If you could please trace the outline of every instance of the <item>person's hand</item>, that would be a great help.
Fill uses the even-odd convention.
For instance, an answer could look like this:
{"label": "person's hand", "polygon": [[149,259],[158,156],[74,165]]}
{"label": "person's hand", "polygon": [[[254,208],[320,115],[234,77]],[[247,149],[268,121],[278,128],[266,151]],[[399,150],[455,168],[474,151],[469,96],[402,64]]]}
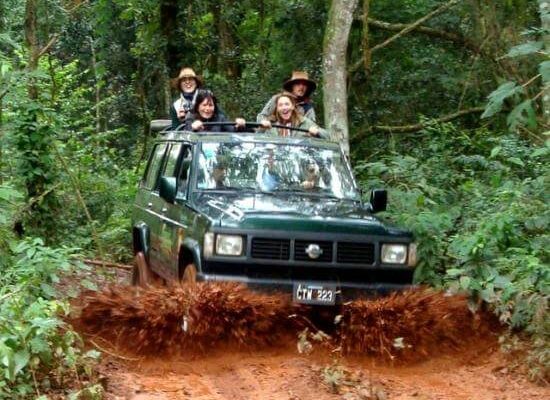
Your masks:
{"label": "person's hand", "polygon": [[312,189],[315,187],[315,182],[311,180],[306,180],[302,182],[301,183],[301,187],[307,190]]}
{"label": "person's hand", "polygon": [[236,127],[239,128],[244,128],[246,124],[246,120],[243,118],[237,118],[235,119]]}
{"label": "person's hand", "polygon": [[191,126],[193,131],[195,131],[202,130],[204,127],[203,122],[199,120],[194,120]]}
{"label": "person's hand", "polygon": [[270,129],[272,127],[271,122],[269,120],[265,119],[261,121],[260,124],[263,127],[261,128]]}
{"label": "person's hand", "polygon": [[179,120],[183,121],[185,119],[186,113],[185,109],[183,108],[181,108],[177,110],[177,116]]}
{"label": "person's hand", "polygon": [[316,126],[311,126],[308,130],[309,137],[310,136],[315,137],[319,137],[319,128]]}

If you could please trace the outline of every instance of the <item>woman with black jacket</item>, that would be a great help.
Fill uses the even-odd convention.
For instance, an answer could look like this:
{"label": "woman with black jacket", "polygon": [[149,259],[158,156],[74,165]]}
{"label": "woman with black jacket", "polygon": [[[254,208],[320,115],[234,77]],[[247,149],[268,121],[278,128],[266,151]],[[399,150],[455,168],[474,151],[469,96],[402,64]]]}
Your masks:
{"label": "woman with black jacket", "polygon": [[[188,113],[185,120],[185,129],[187,130],[207,132],[232,132],[245,127],[246,121],[242,118],[235,118],[235,125],[223,125],[221,123],[230,122],[219,108],[215,97],[210,90],[199,89],[197,93],[195,103],[192,112]],[[217,123],[219,124],[206,125],[203,123]]]}

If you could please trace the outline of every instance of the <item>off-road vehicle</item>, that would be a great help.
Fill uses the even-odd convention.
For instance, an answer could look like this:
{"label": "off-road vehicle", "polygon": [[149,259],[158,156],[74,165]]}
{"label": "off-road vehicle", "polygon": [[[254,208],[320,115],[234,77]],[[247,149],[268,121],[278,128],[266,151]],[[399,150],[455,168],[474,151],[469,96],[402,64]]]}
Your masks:
{"label": "off-road vehicle", "polygon": [[133,280],[135,284],[147,284],[154,280],[215,281],[233,281],[245,283],[253,288],[292,291],[295,302],[318,304],[333,304],[362,293],[400,289],[411,285],[416,259],[416,247],[409,231],[386,225],[372,214],[386,209],[387,196],[385,190],[372,190],[369,203],[363,203],[347,158],[337,143],[311,138],[286,138],[250,133],[201,133],[166,131],[160,134],[153,147],[139,188],[133,211],[133,245],[136,258]]}

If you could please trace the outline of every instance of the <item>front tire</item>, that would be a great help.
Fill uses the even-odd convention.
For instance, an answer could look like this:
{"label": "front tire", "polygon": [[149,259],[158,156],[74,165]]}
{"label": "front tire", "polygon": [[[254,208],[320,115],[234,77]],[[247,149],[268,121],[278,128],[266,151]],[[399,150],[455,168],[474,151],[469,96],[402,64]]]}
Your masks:
{"label": "front tire", "polygon": [[197,281],[197,269],[194,263],[190,263],[185,267],[182,278],[182,283],[192,286],[196,285]]}
{"label": "front tire", "polygon": [[151,285],[153,272],[151,270],[149,266],[144,253],[140,251],[141,252],[136,253],[134,259],[134,267],[132,271],[132,280],[131,278],[132,285],[142,287],[147,287]]}

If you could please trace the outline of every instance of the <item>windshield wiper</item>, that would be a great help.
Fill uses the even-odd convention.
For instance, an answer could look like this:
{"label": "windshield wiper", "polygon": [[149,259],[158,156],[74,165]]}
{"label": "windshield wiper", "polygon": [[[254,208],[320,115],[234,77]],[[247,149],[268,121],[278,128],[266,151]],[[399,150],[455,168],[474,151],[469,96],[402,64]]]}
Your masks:
{"label": "windshield wiper", "polygon": [[317,191],[308,189],[300,188],[292,188],[294,189],[275,190],[271,192],[275,194],[279,193],[286,194],[305,195],[315,197],[326,198],[338,200],[349,200],[351,199],[341,198],[329,193],[321,191]]}

